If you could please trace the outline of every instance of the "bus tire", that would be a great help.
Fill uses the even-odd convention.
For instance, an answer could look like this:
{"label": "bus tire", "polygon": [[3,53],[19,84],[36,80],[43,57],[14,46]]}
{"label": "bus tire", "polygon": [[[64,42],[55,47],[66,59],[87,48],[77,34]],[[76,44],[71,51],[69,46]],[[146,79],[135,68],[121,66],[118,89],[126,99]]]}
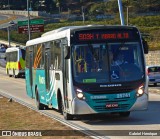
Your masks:
{"label": "bus tire", "polygon": [[19,76],[15,75],[15,70],[13,70],[13,77],[16,78]]}
{"label": "bus tire", "polygon": [[7,74],[10,78],[12,76],[9,74],[9,70],[7,68]]}
{"label": "bus tire", "polygon": [[44,110],[44,104],[40,103],[39,95],[38,90],[37,88],[36,91],[36,105],[38,110]]}
{"label": "bus tire", "polygon": [[119,112],[119,115],[122,117],[129,117],[130,113],[129,111],[125,112]]}
{"label": "bus tire", "polygon": [[72,115],[68,113],[64,110],[64,106],[61,95],[60,97],[59,101],[60,99],[59,104],[59,110],[63,116],[65,120],[72,120],[73,119],[73,115]]}

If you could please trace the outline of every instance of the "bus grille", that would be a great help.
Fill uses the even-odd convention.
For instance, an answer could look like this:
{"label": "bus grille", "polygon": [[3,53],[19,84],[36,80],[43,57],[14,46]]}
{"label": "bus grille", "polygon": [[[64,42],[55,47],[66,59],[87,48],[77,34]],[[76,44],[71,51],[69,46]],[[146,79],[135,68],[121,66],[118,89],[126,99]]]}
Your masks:
{"label": "bus grille", "polygon": [[104,113],[106,112],[127,111],[132,107],[136,100],[136,91],[125,92],[125,90],[122,94],[122,90],[120,93],[108,93],[108,95],[106,91],[106,94],[100,93],[99,92],[95,94],[89,93],[84,94],[86,95],[86,101],[91,108],[97,112]]}

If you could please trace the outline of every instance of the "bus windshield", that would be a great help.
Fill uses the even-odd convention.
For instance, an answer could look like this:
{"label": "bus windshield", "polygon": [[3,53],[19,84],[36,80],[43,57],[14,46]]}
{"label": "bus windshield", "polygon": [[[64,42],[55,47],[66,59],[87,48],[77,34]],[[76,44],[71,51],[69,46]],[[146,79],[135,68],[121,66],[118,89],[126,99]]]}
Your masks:
{"label": "bus windshield", "polygon": [[21,55],[23,56],[21,56],[24,61],[25,59],[25,55],[26,51],[24,49],[20,49],[21,51]]}
{"label": "bus windshield", "polygon": [[123,82],[134,81],[142,79],[144,76],[144,72],[143,68],[144,68],[142,53],[143,55],[139,42],[120,42],[116,43],[112,42],[114,43],[100,43],[86,44],[74,45],[72,49],[73,66],[73,76],[75,81],[79,83],[94,83]]}

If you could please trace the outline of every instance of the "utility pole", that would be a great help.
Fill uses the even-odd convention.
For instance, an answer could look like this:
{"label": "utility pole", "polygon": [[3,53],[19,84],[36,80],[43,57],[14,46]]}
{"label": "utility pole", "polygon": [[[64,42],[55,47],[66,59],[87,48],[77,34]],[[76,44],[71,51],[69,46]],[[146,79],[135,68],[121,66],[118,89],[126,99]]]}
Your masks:
{"label": "utility pole", "polygon": [[7,27],[8,35],[8,47],[12,47],[10,45],[10,26]]}
{"label": "utility pole", "polygon": [[14,25],[15,25],[14,21],[10,21],[8,27],[7,26],[8,38],[8,47],[11,47],[11,43],[10,34],[10,27]]}
{"label": "utility pole", "polygon": [[127,5],[127,27],[129,23],[129,7]]}
{"label": "utility pole", "polygon": [[82,13],[83,23],[84,25],[85,20],[84,7],[82,5]]}
{"label": "utility pole", "polygon": [[127,27],[129,24],[129,0],[127,0]]}
{"label": "utility pole", "polygon": [[31,38],[30,25],[30,18],[29,5],[29,0],[27,0],[27,6],[28,18],[28,35],[29,39],[28,37],[29,41]]}

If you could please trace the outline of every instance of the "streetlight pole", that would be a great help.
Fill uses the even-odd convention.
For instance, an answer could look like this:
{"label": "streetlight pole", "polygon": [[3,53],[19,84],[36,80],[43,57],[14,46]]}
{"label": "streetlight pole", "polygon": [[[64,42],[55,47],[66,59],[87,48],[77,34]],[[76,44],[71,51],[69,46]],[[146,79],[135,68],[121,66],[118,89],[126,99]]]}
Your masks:
{"label": "streetlight pole", "polygon": [[27,6],[28,18],[28,33],[29,41],[31,38],[30,25],[30,19],[29,6],[29,0],[27,0]]}
{"label": "streetlight pole", "polygon": [[8,47],[12,47],[11,46],[10,33],[10,26],[11,26],[15,25],[14,21],[10,21],[8,27],[7,26],[8,36]]}
{"label": "streetlight pole", "polygon": [[85,19],[84,7],[82,5],[82,13],[83,23],[84,25]]}
{"label": "streetlight pole", "polygon": [[10,47],[10,26],[7,27],[8,35],[8,47]]}

